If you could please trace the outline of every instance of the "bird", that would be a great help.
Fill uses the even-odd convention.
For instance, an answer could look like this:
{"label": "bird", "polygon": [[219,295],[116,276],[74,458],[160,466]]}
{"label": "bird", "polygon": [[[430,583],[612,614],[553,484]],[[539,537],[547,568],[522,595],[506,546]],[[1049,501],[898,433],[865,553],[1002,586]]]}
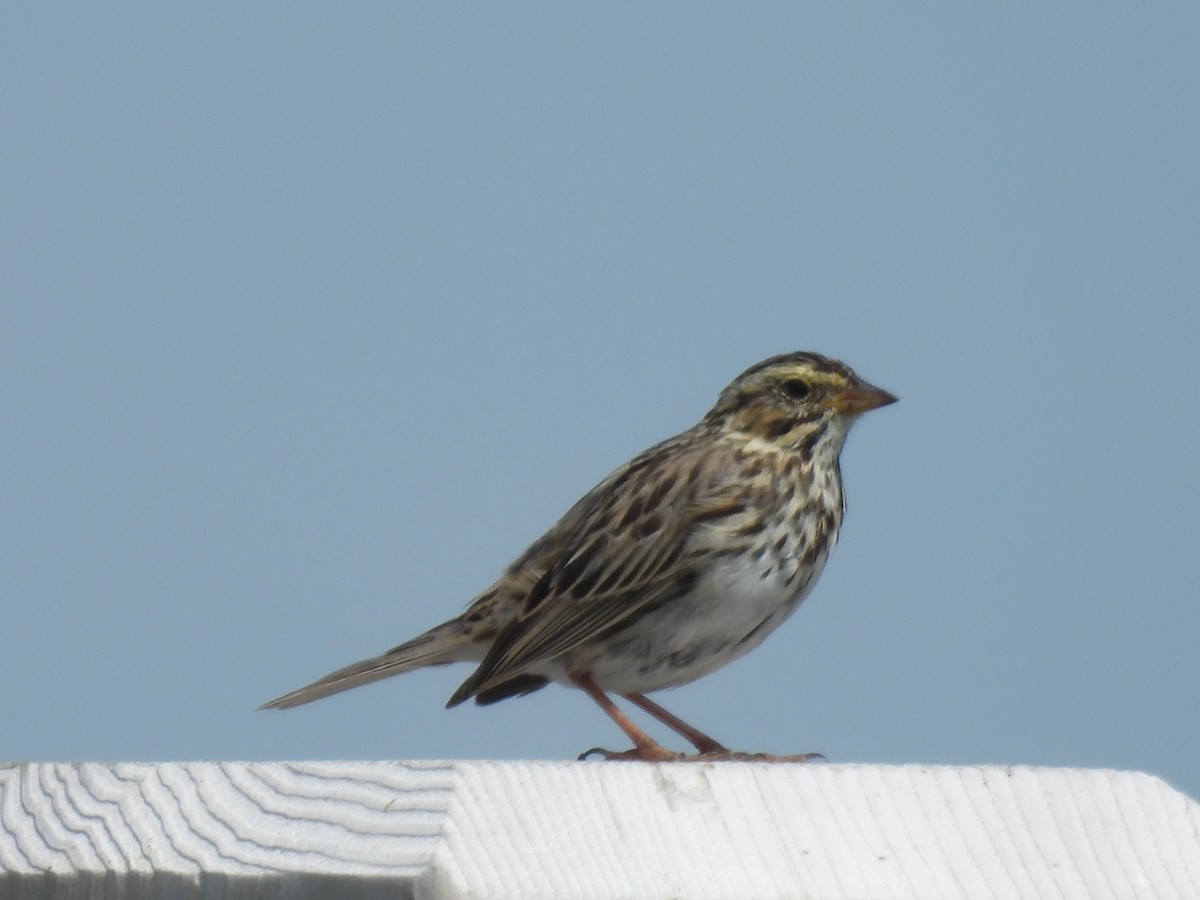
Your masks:
{"label": "bird", "polygon": [[[840,454],[850,428],[863,413],[898,401],[894,395],[861,379],[845,363],[813,352],[799,351],[774,356],[750,366],[721,391],[714,405],[696,425],[645,450],[592,488],[457,616],[377,656],[349,665],[259,707],[283,710],[417,668],[469,661],[477,667],[447,701],[448,709],[470,700],[482,705],[533,692],[552,682],[580,689],[597,703],[634,744],[632,750],[587,752],[611,760],[807,760],[821,754],[778,755],[734,751],[670,713],[645,695],[695,681],[753,650],[798,608],[814,587],[837,541],[845,510]],[[693,755],[669,750],[651,737],[614,702],[610,695],[620,695],[695,746]]]}

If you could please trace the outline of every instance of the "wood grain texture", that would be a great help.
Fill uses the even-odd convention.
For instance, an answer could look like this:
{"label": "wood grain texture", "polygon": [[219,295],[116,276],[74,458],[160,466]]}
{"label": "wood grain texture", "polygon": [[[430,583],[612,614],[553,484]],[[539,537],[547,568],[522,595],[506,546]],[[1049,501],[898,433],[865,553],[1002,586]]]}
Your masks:
{"label": "wood grain texture", "polygon": [[988,767],[502,762],[314,762],[308,763],[29,764],[0,766],[0,900],[76,898],[207,898],[622,898],[627,897],[778,898],[1200,898],[1200,807],[1150,775],[1110,771]]}

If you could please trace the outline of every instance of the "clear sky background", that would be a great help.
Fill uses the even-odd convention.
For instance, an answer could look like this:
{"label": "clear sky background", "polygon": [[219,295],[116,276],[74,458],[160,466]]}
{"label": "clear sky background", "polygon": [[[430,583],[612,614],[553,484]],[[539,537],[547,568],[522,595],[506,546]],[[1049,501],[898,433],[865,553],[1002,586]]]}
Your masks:
{"label": "clear sky background", "polygon": [[1147,770],[1200,798],[1200,476],[1200,62],[1200,5],[1056,4],[221,4],[198,7],[133,2],[115,7],[8,5],[0,16],[2,171],[0,314],[0,759],[564,758],[624,739],[584,696],[557,687],[488,708],[441,708],[467,668],[422,671],[286,713],[253,712],[258,704],[351,661],[379,652],[454,614],[582,493],[637,451],[697,421],[730,378],[761,357],[801,348],[835,355],[902,399],[858,424],[842,457],[850,508],[837,553],[805,607],[750,657],[659,700],[723,741],[745,750],[820,751],[838,762],[1084,766]]}

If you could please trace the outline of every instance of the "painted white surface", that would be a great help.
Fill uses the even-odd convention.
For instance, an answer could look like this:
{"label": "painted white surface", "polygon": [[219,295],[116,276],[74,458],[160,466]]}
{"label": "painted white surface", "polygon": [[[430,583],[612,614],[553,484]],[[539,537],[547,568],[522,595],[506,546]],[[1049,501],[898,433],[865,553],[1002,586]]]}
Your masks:
{"label": "painted white surface", "polygon": [[0,766],[0,871],[0,895],[27,897],[251,897],[273,892],[282,897],[759,898],[1200,898],[1200,806],[1151,776],[1126,772],[1037,768],[734,764],[676,764],[422,761],[388,762],[27,764]]}

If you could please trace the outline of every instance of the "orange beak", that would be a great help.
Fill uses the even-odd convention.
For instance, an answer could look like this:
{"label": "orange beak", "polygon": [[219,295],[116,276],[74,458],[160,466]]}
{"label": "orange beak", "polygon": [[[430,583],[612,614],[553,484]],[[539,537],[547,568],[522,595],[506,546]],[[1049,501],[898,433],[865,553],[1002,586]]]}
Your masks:
{"label": "orange beak", "polygon": [[897,402],[898,398],[889,392],[862,381],[859,381],[833,395],[830,399],[830,406],[839,413],[856,415]]}

